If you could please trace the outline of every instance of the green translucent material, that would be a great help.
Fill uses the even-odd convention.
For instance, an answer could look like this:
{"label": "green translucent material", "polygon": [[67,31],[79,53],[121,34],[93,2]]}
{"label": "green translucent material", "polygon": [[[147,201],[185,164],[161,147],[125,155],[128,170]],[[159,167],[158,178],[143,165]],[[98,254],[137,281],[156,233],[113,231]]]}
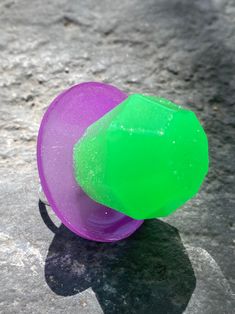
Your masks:
{"label": "green translucent material", "polygon": [[208,170],[208,144],[206,135],[196,116],[192,111],[186,110],[165,99],[161,98],[135,94],[130,96],[123,102],[88,128],[84,135],[74,147],[74,163],[75,177],[84,190],[91,198],[100,203],[117,210],[135,219],[143,219],[167,216],[183,204],[197,193]]}

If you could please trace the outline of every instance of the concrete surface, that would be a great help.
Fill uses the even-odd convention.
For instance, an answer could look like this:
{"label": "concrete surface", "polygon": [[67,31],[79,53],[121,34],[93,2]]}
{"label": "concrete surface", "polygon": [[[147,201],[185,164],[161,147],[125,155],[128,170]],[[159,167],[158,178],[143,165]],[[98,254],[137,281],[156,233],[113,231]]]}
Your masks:
{"label": "concrete surface", "polygon": [[[233,290],[235,286],[234,249],[235,241],[234,207],[235,101],[235,1],[231,0],[123,0],[81,1],[51,0],[0,0],[0,7],[0,313],[142,313],[233,314],[235,306]],[[76,237],[57,221],[49,208],[49,213],[57,227],[53,225],[43,204],[38,205],[38,182],[35,155],[36,136],[42,114],[52,99],[62,90],[73,84],[91,80],[109,82],[128,92],[143,92],[169,98],[175,102],[191,108],[198,114],[208,134],[210,146],[210,173],[199,195],[171,216],[161,221],[149,221],[130,239],[114,244],[96,244]]]}

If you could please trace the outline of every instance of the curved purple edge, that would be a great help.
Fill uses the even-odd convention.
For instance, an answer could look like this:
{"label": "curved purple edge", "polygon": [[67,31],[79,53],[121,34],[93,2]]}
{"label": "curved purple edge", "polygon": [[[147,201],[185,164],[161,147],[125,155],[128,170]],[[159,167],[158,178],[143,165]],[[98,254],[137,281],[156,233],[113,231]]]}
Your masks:
{"label": "curved purple edge", "polygon": [[136,231],[142,224],[144,220],[135,220],[116,211],[95,202],[84,193],[79,185],[76,184],[73,174],[73,169],[72,152],[73,146],[83,134],[87,127],[116,106],[125,99],[127,95],[115,87],[106,84],[93,82],[88,82],[75,85],[58,95],[52,102],[43,116],[38,135],[37,144],[37,160],[39,176],[43,190],[51,207],[63,224],[76,234],[86,239],[101,242],[113,242],[126,238]]}

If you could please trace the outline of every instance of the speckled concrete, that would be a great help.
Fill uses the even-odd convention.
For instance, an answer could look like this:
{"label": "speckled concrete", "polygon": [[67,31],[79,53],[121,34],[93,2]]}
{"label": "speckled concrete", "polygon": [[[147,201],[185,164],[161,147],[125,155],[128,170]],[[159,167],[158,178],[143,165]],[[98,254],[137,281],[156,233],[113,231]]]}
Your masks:
{"label": "speckled concrete", "polygon": [[[233,314],[235,306],[233,290],[235,286],[234,248],[235,242],[234,205],[235,103],[235,1],[231,0],[101,0],[69,0],[1,0],[0,5],[0,290],[0,313],[125,313],[141,313]],[[35,155],[36,137],[41,117],[47,106],[57,93],[75,83],[94,80],[108,82],[128,92],[143,92],[169,98],[175,102],[194,109],[201,120],[209,136],[211,162],[209,175],[199,195],[171,216],[161,221],[150,221],[130,239],[114,244],[97,244],[75,237],[50,214],[57,227],[50,222],[44,204],[38,205],[38,182]]]}

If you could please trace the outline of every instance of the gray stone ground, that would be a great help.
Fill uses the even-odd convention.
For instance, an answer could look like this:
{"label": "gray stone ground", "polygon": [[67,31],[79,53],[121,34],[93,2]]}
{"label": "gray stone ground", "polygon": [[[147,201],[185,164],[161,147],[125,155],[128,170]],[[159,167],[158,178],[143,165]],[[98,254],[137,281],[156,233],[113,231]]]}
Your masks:
{"label": "gray stone ground", "polygon": [[[235,275],[234,258],[235,232],[234,215],[235,93],[235,0],[101,0],[70,0],[0,0],[0,216],[0,313],[142,313],[233,314],[235,309],[234,299]],[[44,224],[39,212],[37,191],[38,184],[35,154],[36,136],[42,114],[50,102],[57,93],[75,83],[91,80],[109,82],[128,92],[143,92],[167,97],[196,111],[208,134],[210,146],[210,173],[199,195],[167,219],[149,222],[130,239],[114,244],[97,244],[74,237],[68,230],[57,222],[58,230],[50,224],[44,206],[40,205],[41,214],[52,231]]]}

